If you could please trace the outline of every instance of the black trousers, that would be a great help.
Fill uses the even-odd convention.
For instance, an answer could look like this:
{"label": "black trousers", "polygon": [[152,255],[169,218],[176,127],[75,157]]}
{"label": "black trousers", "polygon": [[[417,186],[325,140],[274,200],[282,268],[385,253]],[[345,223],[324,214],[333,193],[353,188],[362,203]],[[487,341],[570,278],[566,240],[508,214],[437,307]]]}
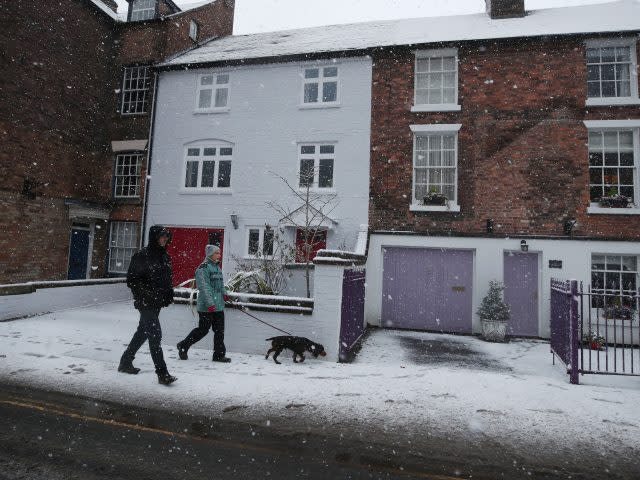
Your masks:
{"label": "black trousers", "polygon": [[193,329],[185,339],[181,342],[181,346],[186,350],[206,336],[210,328],[214,335],[213,358],[223,358],[227,352],[224,343],[224,311],[219,312],[198,312],[199,316],[199,324],[197,328]]}
{"label": "black trousers", "polygon": [[159,318],[160,308],[156,309],[141,309],[139,325],[128,346],[121,358],[120,363],[123,365],[131,364],[137,352],[147,339],[149,342],[149,348],[157,375],[163,375],[168,373],[167,367],[163,357],[163,352],[161,346],[162,333]]}

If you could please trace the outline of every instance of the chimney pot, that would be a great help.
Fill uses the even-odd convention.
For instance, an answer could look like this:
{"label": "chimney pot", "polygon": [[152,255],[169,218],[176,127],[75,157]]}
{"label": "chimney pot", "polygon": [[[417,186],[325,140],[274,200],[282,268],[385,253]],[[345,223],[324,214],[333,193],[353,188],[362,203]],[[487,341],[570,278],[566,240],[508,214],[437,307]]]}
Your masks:
{"label": "chimney pot", "polygon": [[525,11],[524,0],[485,0],[487,14],[493,19],[499,19],[523,17],[526,15]]}

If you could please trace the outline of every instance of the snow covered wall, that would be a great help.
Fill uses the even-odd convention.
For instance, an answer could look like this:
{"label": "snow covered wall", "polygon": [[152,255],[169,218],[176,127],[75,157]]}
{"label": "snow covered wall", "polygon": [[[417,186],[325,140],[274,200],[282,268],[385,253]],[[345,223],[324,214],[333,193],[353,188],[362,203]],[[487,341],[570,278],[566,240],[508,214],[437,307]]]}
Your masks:
{"label": "snow covered wall", "polygon": [[82,307],[131,299],[131,294],[123,280],[116,280],[110,279],[101,281],[97,280],[64,282],[38,282],[31,284],[20,284],[20,286],[35,287],[35,292],[15,295],[0,295],[0,321],[25,317]]}

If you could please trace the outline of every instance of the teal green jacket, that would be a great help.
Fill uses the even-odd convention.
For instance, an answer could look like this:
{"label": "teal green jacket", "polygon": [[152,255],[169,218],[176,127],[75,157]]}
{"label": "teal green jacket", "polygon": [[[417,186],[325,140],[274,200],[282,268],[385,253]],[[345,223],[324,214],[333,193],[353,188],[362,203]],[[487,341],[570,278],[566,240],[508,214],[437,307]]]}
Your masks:
{"label": "teal green jacket", "polygon": [[195,274],[196,286],[198,290],[197,303],[197,312],[208,312],[208,308],[213,305],[216,307],[215,311],[224,311],[224,301],[225,289],[222,272],[218,264],[214,264],[210,259],[206,258],[196,270]]}

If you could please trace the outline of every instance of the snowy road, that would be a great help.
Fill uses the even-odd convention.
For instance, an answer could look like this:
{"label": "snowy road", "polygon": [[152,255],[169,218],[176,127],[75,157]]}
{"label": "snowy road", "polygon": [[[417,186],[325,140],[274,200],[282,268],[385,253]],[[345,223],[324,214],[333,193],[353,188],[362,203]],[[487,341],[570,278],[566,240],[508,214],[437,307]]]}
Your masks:
{"label": "snowy road", "polygon": [[407,446],[423,445],[425,449],[445,439],[452,444],[465,444],[467,457],[485,456],[487,444],[498,454],[532,466],[551,465],[555,468],[618,472],[636,471],[639,467],[640,422],[637,414],[640,403],[640,378],[583,376],[581,386],[572,386],[559,366],[552,366],[548,343],[529,341],[490,345],[475,338],[392,331],[375,331],[366,342],[354,364],[336,364],[310,359],[303,364],[293,364],[287,357],[279,367],[261,356],[231,353],[232,365],[211,364],[209,350],[191,350],[189,361],[181,362],[176,357],[171,325],[162,320],[168,341],[164,351],[171,372],[180,378],[172,388],[157,385],[146,346],[134,363],[143,369],[139,376],[122,375],[115,372],[119,357],[138,320],[129,304],[113,304],[0,324],[0,380],[133,405],[145,405],[267,425],[273,428],[314,428],[320,425],[339,437],[364,438]]}

